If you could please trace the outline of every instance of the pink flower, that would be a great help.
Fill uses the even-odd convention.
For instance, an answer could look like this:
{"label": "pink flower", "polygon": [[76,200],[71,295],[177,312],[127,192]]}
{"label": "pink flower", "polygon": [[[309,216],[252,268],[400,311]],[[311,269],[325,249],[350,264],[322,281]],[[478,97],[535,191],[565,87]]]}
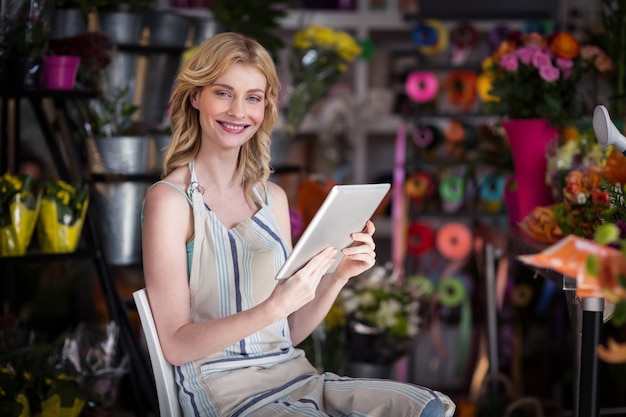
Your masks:
{"label": "pink flower", "polygon": [[545,81],[549,83],[554,82],[559,79],[560,73],[559,69],[555,67],[550,64],[548,64],[541,67],[539,67],[539,73],[542,79]]}
{"label": "pink flower", "polygon": [[563,76],[566,80],[571,75],[574,64],[573,60],[557,57],[556,62],[556,67],[561,70],[562,74],[563,72]]}
{"label": "pink flower", "polygon": [[536,46],[526,46],[528,47],[524,47],[517,49],[516,54],[521,62],[525,65],[530,65],[532,61],[532,59],[535,53],[541,51],[541,48],[540,48]]}
{"label": "pink flower", "polygon": [[536,68],[540,69],[545,66],[552,66],[552,63],[550,55],[542,51],[537,51],[532,57],[532,65]]}
{"label": "pink flower", "polygon": [[602,52],[599,47],[598,47],[594,45],[583,45],[580,50],[580,54],[581,58],[587,61],[590,61]]}
{"label": "pink flower", "polygon": [[510,72],[514,72],[518,70],[519,65],[517,57],[513,54],[506,54],[501,58],[500,65],[503,69]]}

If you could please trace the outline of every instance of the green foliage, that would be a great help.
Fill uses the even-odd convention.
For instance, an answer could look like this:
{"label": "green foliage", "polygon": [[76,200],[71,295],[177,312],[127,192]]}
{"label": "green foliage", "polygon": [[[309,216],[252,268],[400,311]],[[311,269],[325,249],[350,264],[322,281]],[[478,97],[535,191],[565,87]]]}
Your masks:
{"label": "green foliage", "polygon": [[213,0],[211,8],[214,18],[218,21],[226,25],[230,31],[242,33],[255,39],[269,51],[276,63],[278,60],[278,52],[284,45],[282,39],[273,32],[280,27],[279,19],[286,17],[286,13],[285,8],[291,3],[287,0]]}
{"label": "green foliage", "polygon": [[81,101],[76,103],[76,108],[81,125],[85,128],[89,137],[111,137],[132,134],[132,122],[131,118],[139,107],[128,101],[128,96],[129,88],[127,87],[118,91],[105,95],[100,96],[87,102]]}
{"label": "green foliage", "polygon": [[36,198],[34,188],[33,179],[28,175],[20,173],[13,174],[9,173],[5,173],[0,178],[0,226],[4,226],[11,223],[10,217],[11,213],[10,205],[15,201],[15,196],[19,194],[22,202],[26,208],[34,210],[36,206]]}
{"label": "green foliage", "polygon": [[620,327],[626,324],[626,301],[621,301],[616,304],[611,320],[611,323],[616,327]]}

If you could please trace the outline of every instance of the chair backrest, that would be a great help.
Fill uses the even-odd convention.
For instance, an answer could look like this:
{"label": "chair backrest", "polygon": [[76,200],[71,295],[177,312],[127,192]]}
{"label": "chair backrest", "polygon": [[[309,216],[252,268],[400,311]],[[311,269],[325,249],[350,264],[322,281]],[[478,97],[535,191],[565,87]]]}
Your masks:
{"label": "chair backrest", "polygon": [[151,309],[145,288],[133,292],[133,296],[140,319],[149,354],[156,386],[159,407],[160,417],[182,417],[178,397],[178,387],[174,378],[174,368],[165,358],[162,351]]}

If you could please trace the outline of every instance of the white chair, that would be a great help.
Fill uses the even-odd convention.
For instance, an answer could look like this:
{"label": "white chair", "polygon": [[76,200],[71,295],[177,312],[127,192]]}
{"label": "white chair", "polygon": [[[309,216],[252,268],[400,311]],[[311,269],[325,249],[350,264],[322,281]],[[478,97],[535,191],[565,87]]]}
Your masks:
{"label": "white chair", "polygon": [[174,367],[167,361],[163,355],[160,343],[149,302],[145,288],[133,292],[133,296],[140,319],[150,358],[157,392],[160,417],[182,417],[178,397],[178,387],[174,378]]}

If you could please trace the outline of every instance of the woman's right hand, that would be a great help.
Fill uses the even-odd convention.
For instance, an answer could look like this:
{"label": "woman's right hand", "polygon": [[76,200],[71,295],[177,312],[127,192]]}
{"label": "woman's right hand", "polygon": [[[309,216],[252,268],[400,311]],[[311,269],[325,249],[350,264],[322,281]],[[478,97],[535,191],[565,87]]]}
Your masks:
{"label": "woman's right hand", "polygon": [[278,308],[282,310],[280,316],[285,317],[298,310],[315,298],[317,288],[322,278],[336,261],[335,257],[338,252],[335,248],[328,247],[312,258],[299,270],[295,274],[288,278],[280,281],[275,288],[270,298],[274,299]]}

